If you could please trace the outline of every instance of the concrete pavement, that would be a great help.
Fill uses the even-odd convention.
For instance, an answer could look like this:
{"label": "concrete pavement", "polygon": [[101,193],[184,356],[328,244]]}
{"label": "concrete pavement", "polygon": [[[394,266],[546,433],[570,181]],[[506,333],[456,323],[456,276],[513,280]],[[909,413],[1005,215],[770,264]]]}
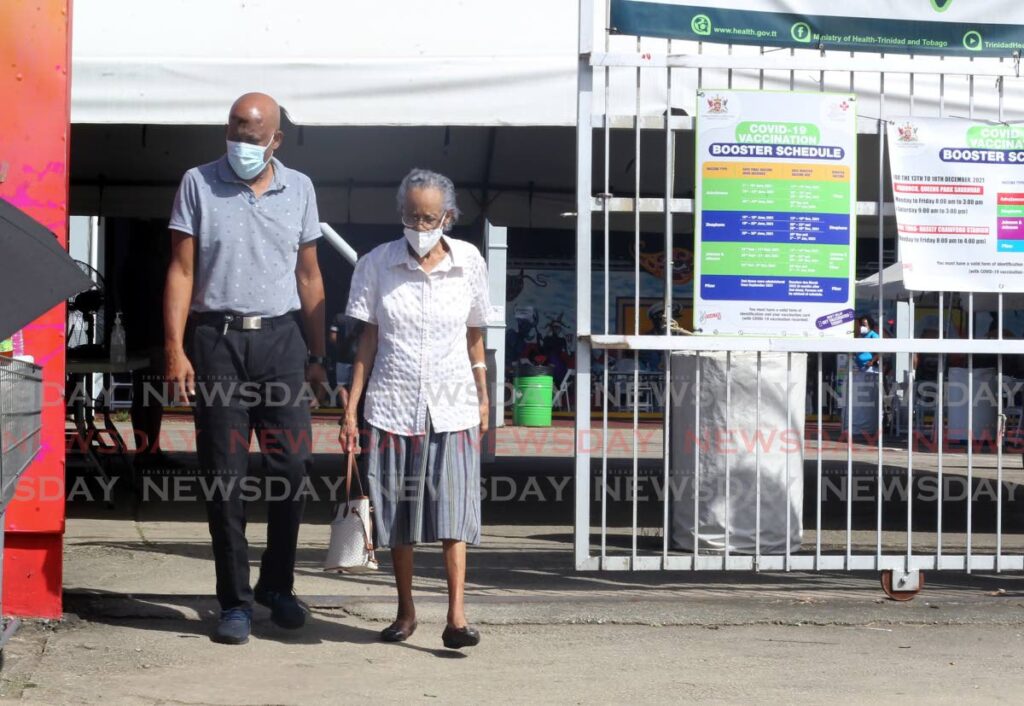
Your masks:
{"label": "concrete pavement", "polygon": [[961,704],[1018,703],[1021,686],[1020,653],[1024,643],[1020,628],[982,626],[877,628],[758,626],[708,628],[680,627],[510,625],[487,628],[482,644],[466,655],[439,649],[439,625],[425,625],[403,646],[375,643],[377,625],[351,616],[319,613],[300,638],[277,635],[262,621],[249,645],[228,648],[208,643],[188,621],[162,619],[67,623],[56,630],[31,630],[11,647],[2,687],[5,698],[31,704],[142,704],[160,706],[214,704],[464,703],[617,704],[628,703]]}
{"label": "concrete pavement", "polygon": [[[375,635],[393,616],[395,604],[386,551],[379,574],[356,576],[324,575],[319,566],[326,548],[330,501],[311,502],[300,536],[296,590],[312,611],[311,624],[297,635],[279,631],[258,608],[253,639],[244,647],[215,646],[206,636],[216,611],[208,536],[201,503],[151,497],[142,503],[119,481],[112,508],[80,496],[69,501],[65,574],[67,619],[56,624],[28,623],[6,648],[0,698],[44,704],[309,704],[360,701],[619,703],[624,701],[746,703],[757,701],[816,703],[839,698],[856,703],[907,702],[912,703],[1015,702],[1024,681],[1019,659],[1024,628],[1024,576],[927,572],[923,593],[907,604],[886,600],[874,573],[808,574],[577,572],[572,569],[573,489],[565,457],[526,455],[500,463],[485,473],[483,546],[470,550],[467,601],[469,617],[484,633],[484,643],[464,655],[440,648],[445,609],[444,572],[437,547],[417,552],[416,598],[420,629],[402,646],[377,644]],[[629,552],[630,502],[609,503],[609,553]],[[641,552],[658,552],[661,503],[641,504]],[[851,540],[859,550],[872,551],[875,541],[873,507],[856,515]],[[1024,518],[1007,506],[1003,551],[1024,549]],[[248,532],[254,561],[263,547],[265,509],[255,503]],[[906,539],[898,524],[903,512],[898,501],[887,515],[883,543],[897,548]],[[315,478],[336,478],[341,460],[327,448],[318,455]],[[154,470],[150,479],[186,477],[195,457],[185,449],[173,457],[185,468]],[[947,513],[946,547],[966,541],[961,520],[953,510]],[[847,533],[831,522],[821,530],[825,549],[842,549]],[[975,527],[974,547],[990,547],[993,535]],[[915,530],[915,542],[926,546],[936,538]],[[870,467],[876,450],[856,448]],[[927,513],[915,513],[915,522],[930,523]],[[550,436],[538,448],[551,452]],[[978,468],[991,461],[975,455]],[[487,483],[504,477],[509,485]]]}

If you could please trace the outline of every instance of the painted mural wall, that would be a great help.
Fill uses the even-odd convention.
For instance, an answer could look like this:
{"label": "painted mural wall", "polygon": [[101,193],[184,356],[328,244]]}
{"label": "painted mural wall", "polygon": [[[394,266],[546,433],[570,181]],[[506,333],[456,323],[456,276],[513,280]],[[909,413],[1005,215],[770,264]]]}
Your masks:
{"label": "painted mural wall", "polygon": [[[556,380],[560,380],[567,370],[575,367],[576,294],[575,285],[576,272],[573,263],[545,263],[527,260],[509,262],[506,290],[506,359],[511,364],[524,360],[549,364],[554,367]],[[641,251],[639,280],[632,262],[618,262],[610,269],[608,283],[607,332],[633,335],[639,317],[639,334],[655,333],[664,315],[664,254],[648,254]],[[677,264],[673,279],[673,317],[683,328],[692,329],[692,272],[690,251],[678,248],[674,260]],[[592,275],[591,327],[594,332],[605,332],[605,274],[601,271]],[[636,286],[639,281],[639,313],[636,308]]]}

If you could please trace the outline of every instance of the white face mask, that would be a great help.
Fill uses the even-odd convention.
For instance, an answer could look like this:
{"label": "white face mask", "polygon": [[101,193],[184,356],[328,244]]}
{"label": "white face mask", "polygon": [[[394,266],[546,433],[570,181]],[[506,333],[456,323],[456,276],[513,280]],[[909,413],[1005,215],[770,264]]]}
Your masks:
{"label": "white face mask", "polygon": [[410,247],[421,257],[426,256],[439,241],[443,233],[443,227],[440,226],[436,228],[428,231],[419,231],[409,227],[405,227],[403,232]]}
{"label": "white face mask", "polygon": [[869,327],[862,325],[859,330],[861,335],[866,335],[869,331]]}
{"label": "white face mask", "polygon": [[270,160],[264,158],[265,152],[273,142],[273,138],[265,145],[252,144],[227,140],[226,145],[227,156],[230,166],[239,178],[246,181],[251,181],[261,174]]}

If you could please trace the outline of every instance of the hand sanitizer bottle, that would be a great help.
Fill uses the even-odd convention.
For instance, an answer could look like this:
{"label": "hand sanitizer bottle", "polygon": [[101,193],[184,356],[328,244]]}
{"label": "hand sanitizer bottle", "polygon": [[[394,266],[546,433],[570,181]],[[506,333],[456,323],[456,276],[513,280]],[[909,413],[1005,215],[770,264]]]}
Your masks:
{"label": "hand sanitizer bottle", "polygon": [[110,343],[110,360],[114,363],[124,363],[127,361],[125,331],[121,319],[121,312],[117,312],[111,334]]}

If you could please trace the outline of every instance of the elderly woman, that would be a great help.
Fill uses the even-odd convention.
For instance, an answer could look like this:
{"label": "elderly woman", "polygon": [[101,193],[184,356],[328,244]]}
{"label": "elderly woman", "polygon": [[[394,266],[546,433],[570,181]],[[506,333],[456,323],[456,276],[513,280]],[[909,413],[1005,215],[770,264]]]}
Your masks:
{"label": "elderly woman", "polygon": [[346,314],[365,323],[358,345],[350,394],[339,438],[344,452],[360,452],[356,410],[365,391],[365,416],[369,427],[368,476],[379,545],[390,547],[398,597],[397,619],[380,634],[383,641],[400,643],[412,635],[417,625],[412,589],[414,545],[441,540],[448,582],[449,607],[442,644],[453,649],[478,645],[481,635],[466,622],[463,600],[467,544],[479,544],[481,531],[479,439],[489,426],[483,334],[489,308],[485,262],[474,245],[445,235],[459,216],[453,183],[443,175],[416,168],[403,179],[397,196],[404,232],[402,238],[382,244],[358,261],[351,286]]}

